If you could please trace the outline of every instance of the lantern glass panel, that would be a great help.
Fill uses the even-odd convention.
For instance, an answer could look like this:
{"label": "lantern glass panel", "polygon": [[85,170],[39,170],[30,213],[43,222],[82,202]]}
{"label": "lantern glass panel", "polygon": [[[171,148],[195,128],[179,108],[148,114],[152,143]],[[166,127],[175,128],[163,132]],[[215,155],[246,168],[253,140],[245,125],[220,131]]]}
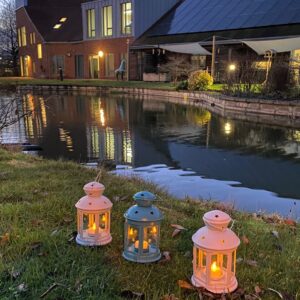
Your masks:
{"label": "lantern glass panel", "polygon": [[[148,250],[150,253],[154,253],[157,251],[158,247],[159,234],[159,230],[158,226],[151,226],[144,228],[144,245],[147,246],[148,243]],[[147,250],[146,249],[146,247],[143,247],[143,251]]]}
{"label": "lantern glass panel", "polygon": [[[236,251],[232,252],[232,262],[231,267],[231,271],[234,275],[236,272]],[[229,265],[228,267],[230,267]]]}
{"label": "lantern glass panel", "polygon": [[222,278],[223,276],[223,268],[222,270],[223,262],[223,255],[221,254],[216,254],[211,256],[211,264],[210,268],[211,278],[214,280],[218,280]]}
{"label": "lantern glass panel", "polygon": [[83,214],[83,236],[86,237],[91,237],[95,236],[96,233],[97,235],[96,219],[96,215],[94,214]]}
{"label": "lantern glass panel", "polygon": [[[128,238],[127,239],[127,245],[128,251],[132,252],[136,252],[136,248],[135,246],[139,243],[135,243],[138,242],[139,230],[137,227],[130,225],[128,225],[128,230],[127,234]],[[138,247],[137,248],[138,250]]]}
{"label": "lantern glass panel", "polygon": [[109,217],[109,214],[107,213],[101,213],[99,216],[99,227],[100,231],[104,231],[107,230],[107,226]]}

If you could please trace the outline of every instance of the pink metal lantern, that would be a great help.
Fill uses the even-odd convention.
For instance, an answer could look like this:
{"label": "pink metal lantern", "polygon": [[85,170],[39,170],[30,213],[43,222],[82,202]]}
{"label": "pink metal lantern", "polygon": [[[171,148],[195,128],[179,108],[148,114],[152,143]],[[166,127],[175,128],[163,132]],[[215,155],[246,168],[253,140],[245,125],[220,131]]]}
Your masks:
{"label": "pink metal lantern", "polygon": [[112,238],[110,232],[110,216],[112,205],[111,201],[109,199],[102,195],[105,189],[104,185],[97,182],[93,182],[86,184],[83,189],[87,195],[83,197],[76,203],[77,213],[77,218],[78,234],[76,238],[76,242],[81,245],[88,246],[92,246],[105,245],[111,242]]}
{"label": "pink metal lantern", "polygon": [[193,271],[192,282],[195,287],[203,287],[214,293],[228,293],[233,291],[237,288],[238,284],[237,280],[235,276],[236,270],[236,251],[240,243],[239,239],[236,235],[228,226],[231,221],[230,216],[222,211],[215,210],[209,212],[204,215],[203,219],[206,226],[201,228],[193,235],[192,239],[194,243],[193,256]]}

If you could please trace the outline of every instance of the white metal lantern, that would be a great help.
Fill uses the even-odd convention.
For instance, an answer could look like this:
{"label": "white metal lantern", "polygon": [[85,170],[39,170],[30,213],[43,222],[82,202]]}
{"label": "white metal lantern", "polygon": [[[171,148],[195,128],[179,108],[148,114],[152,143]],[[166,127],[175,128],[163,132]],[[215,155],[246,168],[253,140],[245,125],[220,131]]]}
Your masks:
{"label": "white metal lantern", "polygon": [[231,221],[230,216],[222,211],[215,210],[209,212],[204,215],[203,219],[206,226],[201,228],[193,235],[192,239],[194,244],[193,255],[193,271],[192,282],[195,287],[203,287],[214,293],[228,293],[233,291],[237,288],[238,284],[235,274],[236,274],[236,251],[240,243],[239,239],[236,235],[228,226]]}
{"label": "white metal lantern", "polygon": [[86,184],[83,188],[87,196],[82,197],[76,204],[77,212],[77,220],[78,234],[76,238],[76,242],[81,245],[88,246],[94,246],[105,245],[111,242],[112,238],[110,232],[110,220],[112,204],[109,199],[102,195],[105,189],[104,185],[97,182],[93,182]]}

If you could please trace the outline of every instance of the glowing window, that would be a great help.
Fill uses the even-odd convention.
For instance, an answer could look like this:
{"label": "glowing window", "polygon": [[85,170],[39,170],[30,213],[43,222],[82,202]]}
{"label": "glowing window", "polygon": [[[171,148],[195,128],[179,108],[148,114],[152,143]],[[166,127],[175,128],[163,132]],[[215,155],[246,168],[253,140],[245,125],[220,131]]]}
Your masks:
{"label": "glowing window", "polygon": [[36,36],[34,32],[32,33],[30,33],[30,44],[32,45],[36,43]]}
{"label": "glowing window", "polygon": [[26,28],[24,25],[22,28],[21,26],[21,42],[22,46],[26,46],[27,44]]}
{"label": "glowing window", "polygon": [[113,32],[112,25],[112,6],[105,6],[107,7],[103,7],[103,35],[106,36],[112,36]]}
{"label": "glowing window", "polygon": [[95,9],[91,9],[87,10],[87,34],[88,38],[94,38],[96,36],[95,23]]}
{"label": "glowing window", "polygon": [[22,45],[22,43],[21,30],[19,27],[17,31],[18,35],[18,46],[21,47]]}
{"label": "glowing window", "polygon": [[132,7],[131,2],[121,3],[121,33],[126,35],[131,34],[132,22]]}
{"label": "glowing window", "polygon": [[42,44],[38,44],[37,47],[37,51],[38,59],[42,59],[43,56],[42,51]]}
{"label": "glowing window", "polygon": [[62,17],[59,22],[63,23],[68,19],[66,17]]}

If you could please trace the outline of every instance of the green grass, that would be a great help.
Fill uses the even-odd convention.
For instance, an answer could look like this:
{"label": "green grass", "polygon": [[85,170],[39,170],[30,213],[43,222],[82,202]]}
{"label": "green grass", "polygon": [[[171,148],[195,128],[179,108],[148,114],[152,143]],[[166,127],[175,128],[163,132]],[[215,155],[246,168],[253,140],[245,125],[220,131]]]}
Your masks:
{"label": "green grass", "polygon": [[[0,150],[0,236],[9,235],[9,241],[2,237],[0,244],[0,299],[37,299],[54,283],[59,284],[44,299],[121,299],[121,291],[128,290],[145,293],[145,299],[161,299],[164,295],[173,294],[180,299],[199,299],[195,292],[185,292],[179,289],[177,281],[181,279],[188,280],[192,274],[192,247],[191,236],[199,227],[203,226],[202,215],[215,205],[211,203],[197,203],[190,201],[176,201],[150,185],[135,179],[124,179],[104,173],[101,180],[106,186],[105,194],[114,202],[112,214],[112,228],[113,242],[108,246],[96,248],[85,248],[68,241],[76,227],[76,213],[74,205],[83,194],[82,186],[96,177],[96,171],[84,168],[74,163],[61,161],[50,161]],[[255,219],[249,215],[231,211],[230,213],[235,220],[233,229],[240,237],[247,236],[249,244],[241,243],[237,257],[257,261],[257,268],[242,262],[237,265],[237,275],[240,285],[248,293],[254,293],[254,288],[257,284],[264,290],[271,288],[300,298],[300,249],[299,226],[294,230],[285,225],[265,223],[262,219]],[[161,250],[171,252],[172,261],[144,265],[131,263],[124,260],[121,255],[123,247],[123,214],[133,203],[130,196],[143,189],[158,193],[160,200],[158,204],[165,217],[162,226]],[[178,237],[172,238],[171,223],[177,223],[187,228]],[[276,294],[269,292],[261,295],[261,299],[277,299]],[[27,290],[22,292],[18,291],[18,286],[23,283],[27,285]],[[279,232],[279,240],[270,233],[273,229]],[[128,196],[128,200],[116,201],[116,196],[121,197]],[[283,250],[277,250],[279,244]]]}
{"label": "green grass", "polygon": [[0,87],[3,86],[34,85],[67,85],[86,86],[109,87],[120,87],[141,88],[154,89],[171,90],[175,90],[175,86],[171,83],[157,82],[129,81],[104,80],[82,79],[67,79],[63,81],[56,80],[52,79],[36,79],[16,77],[12,77],[8,78],[2,77],[0,80]]}

